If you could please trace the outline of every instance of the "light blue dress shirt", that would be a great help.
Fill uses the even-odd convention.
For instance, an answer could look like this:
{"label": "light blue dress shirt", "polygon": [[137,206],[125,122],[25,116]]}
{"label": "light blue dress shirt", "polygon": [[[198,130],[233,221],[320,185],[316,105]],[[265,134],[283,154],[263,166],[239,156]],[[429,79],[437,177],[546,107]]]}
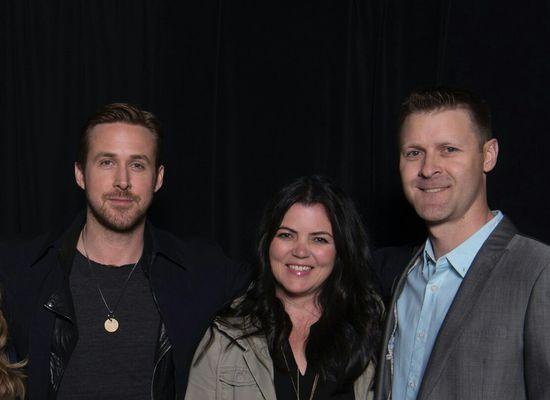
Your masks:
{"label": "light blue dress shirt", "polygon": [[450,252],[436,260],[430,240],[426,241],[423,253],[417,260],[408,273],[407,280],[403,290],[398,299],[396,308],[397,318],[397,327],[389,346],[393,348],[393,367],[392,400],[412,400],[416,399],[422,378],[435,341],[443,321],[463,280],[480,248],[504,216],[500,211],[496,211],[493,218],[480,229],[461,244]]}

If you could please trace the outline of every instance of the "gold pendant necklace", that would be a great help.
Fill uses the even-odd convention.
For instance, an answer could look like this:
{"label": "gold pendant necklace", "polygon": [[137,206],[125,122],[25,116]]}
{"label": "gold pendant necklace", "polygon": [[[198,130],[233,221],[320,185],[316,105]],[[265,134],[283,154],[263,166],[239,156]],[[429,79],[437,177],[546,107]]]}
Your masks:
{"label": "gold pendant necklace", "polygon": [[119,326],[118,320],[113,316],[113,317],[107,317],[107,318],[104,323],[104,328],[107,332],[112,333],[117,331]]}
{"label": "gold pendant necklace", "polygon": [[125,281],[121,292],[116,302],[114,307],[111,309],[108,304],[102,291],[97,278],[95,274],[92,266],[86,249],[84,233],[85,226],[81,232],[82,245],[88,265],[90,269],[91,273],[102,300],[107,310],[107,317],[104,323],[104,328],[106,332],[111,333],[116,332],[119,328],[119,321],[115,317],[115,312],[125,292],[128,283],[135,269],[139,262],[139,260],[134,264]]}
{"label": "gold pendant necklace", "polygon": [[[289,371],[289,375],[294,391],[296,395],[296,400],[300,400],[300,375],[299,370],[297,365],[296,370],[296,383],[295,383],[291,373],[289,365],[284,351],[281,346],[281,352],[283,356],[284,361],[288,371]],[[317,373],[314,378],[314,382],[310,393],[309,400],[313,400],[316,389],[318,384],[319,374]]]}

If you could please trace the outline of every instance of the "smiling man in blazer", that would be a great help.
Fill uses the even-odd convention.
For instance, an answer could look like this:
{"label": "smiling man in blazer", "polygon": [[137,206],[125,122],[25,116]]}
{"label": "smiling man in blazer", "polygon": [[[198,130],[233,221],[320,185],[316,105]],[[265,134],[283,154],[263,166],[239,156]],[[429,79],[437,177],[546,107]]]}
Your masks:
{"label": "smiling man in blazer", "polygon": [[550,250],[548,246],[519,234],[510,221],[499,211],[491,211],[487,203],[486,176],[495,167],[499,150],[497,140],[491,137],[490,115],[487,104],[476,95],[464,90],[439,87],[413,92],[402,105],[400,136],[400,172],[405,195],[427,226],[429,236],[398,280],[392,297],[378,369],[376,399],[492,400],[550,399]]}

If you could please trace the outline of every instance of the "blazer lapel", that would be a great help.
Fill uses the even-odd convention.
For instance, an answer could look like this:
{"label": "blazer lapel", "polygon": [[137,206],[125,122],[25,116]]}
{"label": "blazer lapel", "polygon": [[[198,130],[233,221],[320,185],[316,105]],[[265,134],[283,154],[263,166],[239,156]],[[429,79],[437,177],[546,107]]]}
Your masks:
{"label": "blazer lapel", "polygon": [[457,293],[443,322],[429,359],[417,398],[421,400],[427,398],[439,379],[444,366],[457,340],[462,333],[466,318],[479,299],[493,269],[497,265],[504,254],[507,246],[517,231],[508,219],[504,218],[482,246],[475,258]]}

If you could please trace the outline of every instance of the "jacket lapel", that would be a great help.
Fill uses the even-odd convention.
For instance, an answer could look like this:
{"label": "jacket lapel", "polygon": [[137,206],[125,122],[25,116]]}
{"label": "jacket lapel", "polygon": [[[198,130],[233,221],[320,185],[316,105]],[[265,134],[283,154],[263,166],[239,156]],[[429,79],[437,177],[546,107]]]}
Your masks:
{"label": "jacket lapel", "polygon": [[268,347],[263,338],[253,337],[246,339],[250,345],[243,355],[245,361],[265,400],[275,400],[276,398],[274,383],[274,376],[273,363],[269,355]]}
{"label": "jacket lapel", "polygon": [[508,219],[504,218],[485,242],[479,251],[461,285],[442,324],[427,365],[417,399],[426,399],[437,383],[445,364],[464,328],[466,319],[482,293],[492,271],[506,251],[506,247],[517,232],[515,228]]}
{"label": "jacket lapel", "polygon": [[371,361],[368,365],[366,369],[362,374],[354,383],[354,391],[355,399],[366,400],[372,400],[372,393],[371,391],[373,386],[375,371],[374,365]]}
{"label": "jacket lapel", "polygon": [[274,381],[274,369],[273,364],[265,338],[262,336],[251,336],[244,339],[239,338],[242,333],[240,330],[236,330],[226,325],[219,323],[219,321],[213,321],[217,328],[236,341],[237,345],[243,350],[243,357],[248,368],[262,394],[264,400],[276,400]]}

